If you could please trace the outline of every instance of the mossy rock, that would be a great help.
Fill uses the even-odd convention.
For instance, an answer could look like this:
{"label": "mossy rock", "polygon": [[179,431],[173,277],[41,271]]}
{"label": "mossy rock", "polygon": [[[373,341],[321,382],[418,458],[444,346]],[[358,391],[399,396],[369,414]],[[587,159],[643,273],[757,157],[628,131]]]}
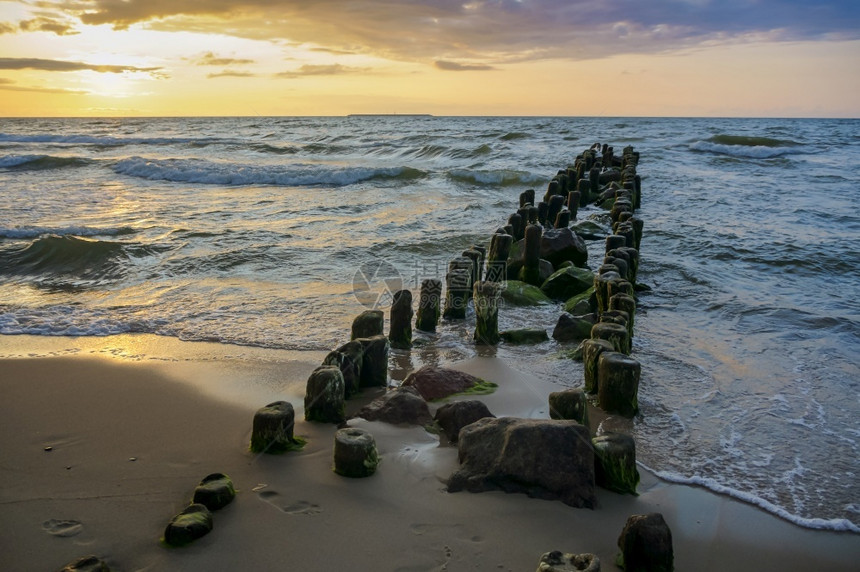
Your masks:
{"label": "mossy rock", "polygon": [[525,283],[520,281],[510,280],[506,282],[506,286],[502,293],[502,297],[505,302],[515,306],[534,306],[552,303],[552,300],[537,287]]}
{"label": "mossy rock", "polygon": [[596,311],[596,300],[594,287],[592,282],[592,286],[586,290],[567,299],[564,305],[564,310],[569,313],[577,316],[577,312],[574,311],[579,304],[584,301],[588,303],[591,312]]}
{"label": "mossy rock", "polygon": [[229,504],[235,497],[236,492],[232,480],[228,476],[221,473],[214,473],[205,477],[195,489],[192,502],[206,506],[211,511],[218,510]]}
{"label": "mossy rock", "polygon": [[[442,399],[448,399],[449,397],[458,396],[483,395],[487,395],[495,392],[498,387],[496,383],[491,382],[478,378],[478,380],[475,384],[461,392],[450,395]],[[433,401],[439,401],[438,399]]]}
{"label": "mossy rock", "polygon": [[213,528],[213,520],[212,515],[208,508],[201,504],[192,504],[171,519],[166,528],[163,540],[169,546],[183,546],[209,533]]}
{"label": "mossy rock", "polygon": [[542,284],[541,289],[545,294],[551,298],[559,300],[564,300],[582,293],[593,287],[594,279],[594,275],[590,270],[573,266],[568,266],[555,272]]}
{"label": "mossy rock", "polygon": [[500,332],[501,339],[507,343],[515,345],[536,344],[549,340],[546,330],[537,328],[525,328],[521,329],[508,330]]}

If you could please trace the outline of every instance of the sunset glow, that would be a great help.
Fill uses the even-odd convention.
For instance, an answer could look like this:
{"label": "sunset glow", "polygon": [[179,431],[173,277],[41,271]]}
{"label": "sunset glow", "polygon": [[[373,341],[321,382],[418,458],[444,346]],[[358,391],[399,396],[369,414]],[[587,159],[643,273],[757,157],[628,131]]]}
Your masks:
{"label": "sunset glow", "polygon": [[860,7],[855,1],[829,1],[814,4],[773,0],[755,1],[662,0],[658,2],[527,0],[457,2],[373,0],[308,2],[295,0],[142,1],[98,0],[0,1],[0,116],[157,115],[339,115],[353,113],[430,113],[440,115],[762,116],[860,117]]}

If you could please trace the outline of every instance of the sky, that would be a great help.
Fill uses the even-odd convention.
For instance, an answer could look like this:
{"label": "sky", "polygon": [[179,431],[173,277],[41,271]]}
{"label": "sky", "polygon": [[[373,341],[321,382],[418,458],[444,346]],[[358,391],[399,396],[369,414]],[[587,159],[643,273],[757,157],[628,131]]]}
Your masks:
{"label": "sky", "polygon": [[430,113],[434,115],[860,117],[860,0],[851,0],[285,0],[0,0],[0,116],[34,116],[341,115],[353,113]]}

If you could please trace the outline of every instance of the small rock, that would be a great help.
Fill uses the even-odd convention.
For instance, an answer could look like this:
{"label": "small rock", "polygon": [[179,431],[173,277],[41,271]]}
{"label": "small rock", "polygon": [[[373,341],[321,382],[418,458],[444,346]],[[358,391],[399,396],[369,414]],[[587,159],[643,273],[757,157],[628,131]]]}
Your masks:
{"label": "small rock", "polygon": [[110,569],[106,563],[101,559],[93,555],[89,555],[81,558],[64,566],[59,572],[110,572]]}
{"label": "small rock", "polygon": [[579,554],[562,553],[560,550],[543,554],[536,572],[600,572],[600,562],[597,556],[589,553]]}
{"label": "small rock", "polygon": [[236,493],[232,480],[227,476],[221,473],[214,473],[205,477],[195,489],[192,502],[206,506],[211,511],[216,511],[228,505],[234,498]]}
{"label": "small rock", "polygon": [[500,336],[506,343],[515,345],[528,344],[534,344],[541,343],[549,339],[546,330],[537,328],[529,328],[523,329],[507,330],[500,332]]}
{"label": "small rock", "polygon": [[165,543],[171,546],[180,546],[188,544],[197,539],[209,533],[213,528],[213,520],[212,515],[208,508],[201,504],[191,504],[171,520],[165,529],[164,538]]}

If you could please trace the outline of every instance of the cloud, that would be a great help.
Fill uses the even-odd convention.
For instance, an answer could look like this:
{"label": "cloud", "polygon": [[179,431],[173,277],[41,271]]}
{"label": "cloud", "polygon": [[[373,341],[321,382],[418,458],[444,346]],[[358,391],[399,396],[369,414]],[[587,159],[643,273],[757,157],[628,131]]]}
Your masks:
{"label": "cloud", "polygon": [[13,33],[17,32],[17,28],[13,25],[7,22],[0,22],[0,35],[5,34]]}
{"label": "cloud", "polygon": [[72,25],[52,18],[44,17],[38,17],[34,19],[21,21],[18,25],[22,31],[29,32],[41,31],[54,33],[59,36],[74,35],[79,33]]}
{"label": "cloud", "polygon": [[367,72],[369,68],[361,68],[345,66],[340,64],[322,65],[314,65],[306,64],[295,70],[280,73],[276,74],[277,77],[288,78],[295,78],[313,76],[327,76],[342,75]]}
{"label": "cloud", "polygon": [[434,62],[434,66],[440,70],[451,71],[483,71],[494,70],[498,68],[485,64],[463,64],[450,61],[438,60]]}
{"label": "cloud", "polygon": [[334,52],[358,52],[396,59],[423,61],[466,61],[488,65],[545,58],[582,59],[604,57],[621,53],[654,53],[681,49],[706,43],[746,42],[753,38],[792,40],[860,38],[860,2],[850,0],[744,0],[651,0],[644,2],[620,0],[282,0],[61,0],[57,6],[86,24],[109,24],[120,30],[141,22],[155,29],[206,31],[248,38],[301,43]]}
{"label": "cloud", "polygon": [[28,92],[49,93],[61,94],[82,95],[86,94],[89,92],[77,90],[71,90],[59,88],[47,88],[31,86],[22,86],[16,85],[14,81],[7,78],[0,78],[0,90]]}
{"label": "cloud", "polygon": [[57,72],[66,72],[87,70],[105,73],[142,72],[152,73],[160,71],[163,68],[157,67],[139,67],[123,65],[111,65],[89,64],[81,62],[32,58],[0,58],[0,69],[12,70],[33,69],[44,71]]}
{"label": "cloud", "polygon": [[208,52],[200,57],[195,63],[200,66],[218,66],[241,65],[247,65],[257,63],[252,59],[229,58],[218,57],[212,52]]}
{"label": "cloud", "polygon": [[237,71],[233,70],[226,70],[216,73],[211,73],[206,76],[210,79],[225,77],[256,77],[256,74],[248,72]]}

